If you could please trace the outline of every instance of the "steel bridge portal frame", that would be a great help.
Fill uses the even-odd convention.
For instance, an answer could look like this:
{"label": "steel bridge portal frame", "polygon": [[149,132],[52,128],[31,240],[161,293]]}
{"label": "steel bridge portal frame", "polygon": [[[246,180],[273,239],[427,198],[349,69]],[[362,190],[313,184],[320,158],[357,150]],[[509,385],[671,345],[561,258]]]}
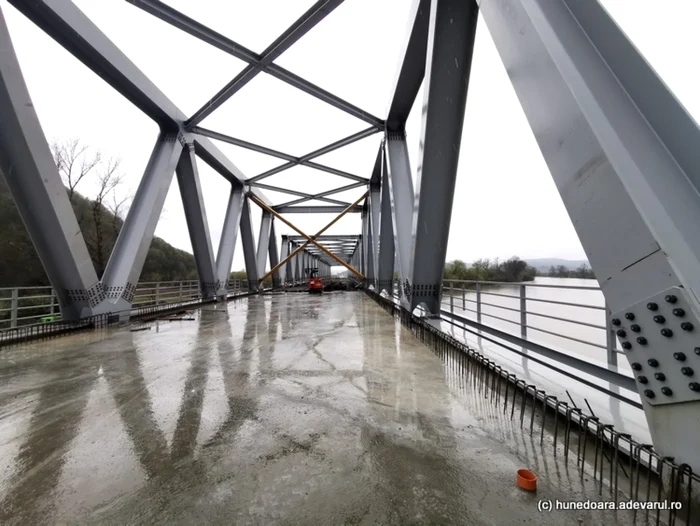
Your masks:
{"label": "steel bridge portal frame", "polygon": [[[400,279],[400,301],[404,310],[440,314],[441,289],[477,17],[480,10],[612,312],[610,321],[634,370],[637,387],[657,450],[700,471],[700,454],[693,441],[700,433],[700,341],[697,336],[700,326],[700,155],[698,126],[596,0],[504,0],[478,3],[472,0],[414,0],[409,29],[386,121],[379,119],[275,64],[275,60],[342,1],[319,1],[260,55],[251,51],[156,0],[128,0],[134,5],[249,64],[190,118],[177,109],[74,4],[62,0],[8,1],[159,124],[162,130],[102,280],[98,280],[26,89],[3,17],[0,21],[0,166],[67,318],[128,308],[171,180],[176,171],[204,297],[224,296],[237,234],[240,230],[249,282],[255,288],[267,257],[277,262],[273,218],[264,216],[256,251],[247,192],[269,206],[260,189],[282,190],[296,198],[273,208],[276,213],[340,213],[349,204],[331,197],[350,188],[369,187],[368,199],[353,211],[361,213],[363,229],[353,245],[338,244],[336,249],[366,276],[367,284],[390,294],[395,260]],[[201,121],[261,71],[273,76],[367,123],[369,128],[299,158],[197,126]],[[217,259],[213,258],[195,159],[195,154],[232,183]],[[385,133],[369,179],[317,163],[312,159],[380,131]],[[318,194],[275,188],[260,181],[299,164],[351,180],[347,186]],[[280,166],[248,179],[209,141],[210,137],[282,159]],[[404,127],[422,82],[425,86],[417,179],[414,189]],[[304,249],[272,281],[298,281],[318,255]],[[283,257],[302,244],[289,235],[281,240]],[[325,206],[299,206],[311,200],[324,201]]]}
{"label": "steel bridge portal frame", "polygon": [[[281,213],[330,213],[343,210],[349,204],[328,196],[367,185],[367,179],[316,163],[311,160],[379,132],[384,125],[381,120],[275,65],[273,61],[343,2],[339,0],[319,0],[259,56],[156,0],[130,1],[136,6],[244,60],[250,64],[201,109],[188,119],[73,3],[54,0],[31,2],[16,0],[9,2],[160,125],[161,132],[102,279],[98,279],[29,96],[3,16],[0,10],[0,43],[4,51],[0,60],[0,110],[5,126],[0,137],[0,164],[14,199],[53,286],[55,287],[64,319],[76,319],[103,312],[129,312],[135,290],[173,174],[176,173],[197,268],[203,299],[224,298],[239,228],[250,288],[256,290],[268,256],[273,267],[278,261],[274,219],[264,211],[258,242],[253,235],[247,195],[251,194],[266,204],[270,204],[258,188],[272,189],[301,197],[275,207]],[[263,70],[368,123],[371,127],[298,158],[197,126],[200,121]],[[198,156],[232,183],[218,254],[214,259],[196,161]],[[351,184],[317,194],[310,194],[262,184],[257,181],[298,164],[353,180]],[[211,143],[207,136],[286,160],[286,165],[249,179]],[[311,200],[327,201],[331,206],[295,206]],[[273,274],[273,286],[280,286],[280,273]],[[306,254],[308,261],[316,261],[316,255]]]}
{"label": "steel bridge portal frame", "polygon": [[[700,129],[597,0],[505,0],[497,2],[480,2],[480,10],[612,312],[610,322],[631,365],[657,451],[700,470],[700,454],[692,439],[700,434],[700,338],[700,238],[697,234],[700,214]],[[378,290],[391,293],[389,276],[395,249],[400,281],[401,307],[412,312],[420,305],[428,316],[438,316],[458,154],[453,145],[459,146],[478,9],[475,2],[416,0],[386,125],[383,162],[370,181],[369,209],[364,214],[362,248],[358,260],[366,272],[374,262]],[[413,187],[405,136],[405,123],[423,80],[425,88],[417,184]],[[374,260],[375,239],[379,235],[379,250]]]}

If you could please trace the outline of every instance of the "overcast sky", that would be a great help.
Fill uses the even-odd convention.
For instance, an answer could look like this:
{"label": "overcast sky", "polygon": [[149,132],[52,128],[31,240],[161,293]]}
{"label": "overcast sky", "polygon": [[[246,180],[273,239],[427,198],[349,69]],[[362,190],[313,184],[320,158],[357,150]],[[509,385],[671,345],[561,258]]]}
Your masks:
{"label": "overcast sky", "polygon": [[[552,180],[482,19],[477,32],[447,257],[469,261],[484,257],[556,257],[578,259],[586,257]],[[120,157],[126,182],[123,193],[135,192],[159,130],[152,121],[4,1],[0,0],[32,98],[48,140],[78,139],[107,156]],[[385,118],[407,26],[411,0],[347,0],[279,59],[277,63],[377,116]],[[243,68],[246,64],[168,25],[121,0],[75,0],[77,4],[167,96],[187,114],[192,114]],[[299,157],[368,126],[362,122],[262,73],[200,125]],[[700,71],[698,65],[700,1],[688,0],[604,0],[607,9],[698,122],[700,118]],[[170,5],[259,53],[312,4],[314,0],[167,0]],[[214,251],[218,245],[230,185],[201,161],[199,166]],[[379,134],[317,159],[321,163],[369,178],[380,138]],[[155,234],[178,248],[192,251],[175,177]],[[263,181],[269,184],[313,193],[348,184],[349,180],[297,166]],[[214,141],[249,178],[284,161]],[[414,108],[406,128],[415,179],[420,129],[420,113]],[[311,235],[334,216],[293,214],[287,217]],[[328,232],[352,235],[360,232],[360,214],[350,214]],[[332,197],[353,202],[364,192],[359,189]],[[265,191],[275,205],[296,197]],[[233,269],[245,267],[239,238]],[[277,234],[295,234],[288,227],[277,222]],[[89,196],[93,190],[88,180],[77,189]],[[254,225],[256,236],[261,212],[254,208]]]}

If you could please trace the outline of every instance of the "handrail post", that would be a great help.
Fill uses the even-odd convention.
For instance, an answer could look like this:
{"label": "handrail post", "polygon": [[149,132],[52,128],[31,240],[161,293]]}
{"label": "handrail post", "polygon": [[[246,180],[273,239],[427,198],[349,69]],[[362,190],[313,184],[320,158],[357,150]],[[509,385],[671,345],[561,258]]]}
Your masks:
{"label": "handrail post", "polygon": [[526,285],[522,284],[520,286],[520,317],[521,337],[526,340],[527,337],[527,319],[526,296]]}
{"label": "handrail post", "polygon": [[17,327],[18,309],[18,288],[12,289],[11,304],[11,316],[10,327],[13,328]]}
{"label": "handrail post", "polygon": [[466,285],[463,281],[462,284],[462,308],[465,312],[466,310],[466,292],[465,287],[466,289]]}
{"label": "handrail post", "polygon": [[53,288],[51,290],[51,298],[50,313],[52,316],[55,312],[55,292]]}
{"label": "handrail post", "polygon": [[482,321],[482,314],[481,309],[482,311],[481,298],[481,283],[477,281],[476,286],[476,300],[477,306],[476,304],[477,314],[477,322],[481,323]]}
{"label": "handrail post", "polygon": [[451,280],[449,285],[450,301],[450,305],[451,313],[454,314],[454,294],[453,283]]}
{"label": "handrail post", "polygon": [[616,347],[617,343],[614,331],[611,321],[611,312],[606,302],[605,308],[606,318],[605,327],[606,325],[606,338],[607,360],[608,365],[616,367],[618,366]]}
{"label": "handrail post", "polygon": [[183,283],[184,282],[180,281],[179,286],[179,301],[182,302],[183,300]]}
{"label": "handrail post", "polygon": [[155,303],[156,307],[159,303],[160,291],[160,282],[156,282],[155,293]]}

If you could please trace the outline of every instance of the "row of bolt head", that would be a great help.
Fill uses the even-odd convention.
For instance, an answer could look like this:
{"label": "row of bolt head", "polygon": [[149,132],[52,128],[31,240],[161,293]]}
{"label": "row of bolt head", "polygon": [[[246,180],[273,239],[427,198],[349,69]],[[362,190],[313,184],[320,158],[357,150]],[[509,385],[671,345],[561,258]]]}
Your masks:
{"label": "row of bolt head", "polygon": [[[686,376],[693,376],[694,372],[692,368],[688,367],[682,367],[681,370],[682,374]],[[666,377],[664,373],[658,372],[654,374],[654,378],[659,381],[665,381]],[[642,384],[647,384],[648,380],[646,376],[640,376],[636,379]]]}
{"label": "row of bolt head", "polygon": [[[671,304],[675,304],[678,299],[676,295],[670,294],[665,296],[665,301]],[[672,312],[676,317],[685,317],[685,310],[681,308],[674,308]],[[655,302],[649,302],[646,306],[649,311],[658,311],[658,304]],[[658,323],[665,323],[665,316],[658,315],[654,317],[654,321]],[[636,318],[633,312],[628,312],[624,314],[627,320],[632,321]],[[611,321],[613,325],[618,326],[622,323],[619,318],[615,318]],[[631,329],[636,332],[640,330],[638,325],[634,325],[631,327],[636,327],[638,330]],[[683,330],[692,330],[692,323],[691,328]]]}
{"label": "row of bolt head", "polygon": [[[682,362],[686,360],[687,358],[686,354],[682,352],[673,352],[673,358],[677,360]],[[652,367],[658,367],[659,363],[654,357],[646,361]],[[637,362],[632,362],[631,366],[633,370],[641,370],[642,365]],[[695,347],[693,352],[697,355],[700,355],[700,347]],[[691,372],[688,376],[692,375],[692,369],[688,367],[688,368]]]}
{"label": "row of bolt head", "polygon": [[[700,392],[700,383],[696,382],[689,383],[689,387],[692,391],[696,392]],[[673,396],[673,390],[668,387],[661,387],[661,393],[667,396]],[[648,398],[652,399],[655,398],[655,394],[653,390],[649,389],[644,390],[644,395]]]}

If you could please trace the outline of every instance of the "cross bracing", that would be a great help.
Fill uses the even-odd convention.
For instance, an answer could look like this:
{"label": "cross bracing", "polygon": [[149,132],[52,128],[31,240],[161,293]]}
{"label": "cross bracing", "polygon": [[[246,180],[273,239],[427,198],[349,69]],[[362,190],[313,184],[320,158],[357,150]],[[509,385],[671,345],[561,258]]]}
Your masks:
{"label": "cross bracing", "polygon": [[[634,379],[658,451],[700,468],[698,450],[685,437],[697,435],[700,394],[690,387],[678,362],[697,356],[696,328],[700,328],[700,152],[699,127],[596,0],[414,1],[387,114],[378,116],[312,83],[275,61],[342,4],[340,0],[317,1],[261,52],[257,53],[158,0],[130,0],[134,7],[245,63],[245,68],[211,93],[206,103],[188,115],[175,105],[74,3],[63,0],[8,0],[18,10],[160,126],[160,133],[103,276],[99,280],[81,236],[26,86],[3,15],[0,24],[0,160],[4,176],[67,319],[108,312],[127,312],[171,181],[176,173],[204,298],[224,297],[237,239],[241,242],[250,287],[259,287],[269,265],[275,287],[309,267],[343,264],[380,292],[391,294],[394,271],[399,275],[399,300],[404,310],[439,316],[443,274],[477,21],[480,16],[491,35],[540,150],[604,292],[612,326],[633,318],[650,337],[630,342],[625,329],[616,330],[630,363],[643,372]],[[269,76],[359,121],[357,132],[302,153],[244,139],[207,123],[211,117],[259,76]],[[216,256],[213,250],[199,178],[201,160],[229,182],[225,219]],[[320,157],[374,136],[382,137],[373,166],[363,173],[327,163]],[[305,231],[293,224],[296,214],[359,214],[361,231],[324,238],[325,230]],[[213,142],[227,143],[275,159],[276,164],[259,173],[243,173]],[[335,189],[290,188],[278,182],[285,172],[304,168],[342,180]],[[422,84],[420,149],[416,166],[410,166],[405,124]],[[660,333],[646,313],[682,301],[684,325]],[[292,225],[297,234],[285,237],[279,251],[276,224]],[[661,384],[647,367],[664,371],[665,385]],[[265,193],[285,195],[284,201],[272,202]],[[262,214],[258,229],[252,221],[253,214]]]}

